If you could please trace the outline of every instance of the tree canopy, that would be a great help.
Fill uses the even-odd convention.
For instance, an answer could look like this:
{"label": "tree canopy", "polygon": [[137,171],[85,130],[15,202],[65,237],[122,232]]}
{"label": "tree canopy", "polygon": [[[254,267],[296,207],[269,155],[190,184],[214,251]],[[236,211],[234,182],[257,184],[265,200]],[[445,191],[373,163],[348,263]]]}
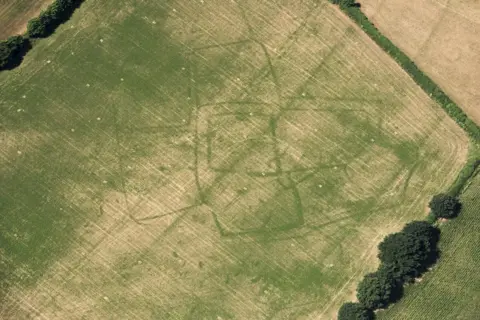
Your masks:
{"label": "tree canopy", "polygon": [[21,36],[13,36],[4,41],[0,41],[0,70],[9,69],[7,68],[15,67],[22,59],[25,52],[30,48],[29,40]]}
{"label": "tree canopy", "polygon": [[359,284],[357,288],[357,297],[361,304],[367,308],[372,310],[376,309],[385,308],[390,302],[394,300],[395,295],[397,288],[396,284],[386,273],[381,271],[378,271],[373,273],[367,274],[364,278]]}
{"label": "tree canopy", "polygon": [[41,38],[49,36],[59,25],[68,20],[68,19],[74,11],[80,4],[84,0],[57,0],[46,9],[46,10],[42,12],[38,18],[34,18],[30,20],[27,26],[27,33],[29,37],[34,38]]}
{"label": "tree canopy", "polygon": [[401,232],[388,235],[378,246],[379,250],[378,256],[381,262],[381,269],[396,281],[400,282],[407,281],[411,281],[425,271],[428,266],[434,261],[437,255],[436,245],[438,240],[438,236],[437,229],[425,222],[418,221],[407,224]]}
{"label": "tree canopy", "polygon": [[426,221],[414,221],[405,225],[405,226],[402,230],[402,232],[420,241],[422,241],[428,246],[430,250],[435,250],[436,245],[439,239],[440,232],[439,229],[433,226]]}
{"label": "tree canopy", "polygon": [[458,199],[458,198],[451,196],[447,194],[436,194],[431,200],[429,204],[430,209],[433,216],[437,218],[445,218],[449,219],[457,216],[461,209],[461,204]]}
{"label": "tree canopy", "polygon": [[342,305],[339,310],[337,320],[374,320],[374,314],[372,310],[365,308],[362,304],[358,303],[351,302],[347,302]]}

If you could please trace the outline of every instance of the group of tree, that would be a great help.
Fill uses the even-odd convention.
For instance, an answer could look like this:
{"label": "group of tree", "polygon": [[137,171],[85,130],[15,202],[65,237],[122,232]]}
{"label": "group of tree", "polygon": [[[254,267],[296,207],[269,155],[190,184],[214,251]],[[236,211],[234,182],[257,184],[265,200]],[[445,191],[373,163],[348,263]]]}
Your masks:
{"label": "group of tree", "polygon": [[58,26],[68,20],[73,12],[80,4],[83,0],[57,0],[46,9],[46,10],[41,13],[39,17],[31,19],[27,26],[27,35],[31,38],[41,38],[49,36]]}
{"label": "group of tree", "polygon": [[20,64],[24,56],[31,47],[30,39],[46,37],[53,33],[58,26],[68,20],[76,8],[80,5],[83,0],[57,0],[52,4],[36,18],[31,19],[27,26],[27,33],[23,36],[21,35],[13,36],[4,41],[0,41],[0,70],[12,69]]}
{"label": "group of tree", "polygon": [[338,315],[338,320],[365,320],[374,319],[374,310],[386,308],[390,304],[396,301],[401,297],[403,290],[403,285],[407,282],[411,282],[422,274],[436,259],[438,255],[437,244],[439,237],[439,230],[431,224],[425,221],[414,221],[406,225],[400,232],[391,234],[385,237],[378,247],[379,253],[380,265],[377,271],[366,275],[357,287],[357,295],[358,303],[354,303],[350,302],[343,305],[340,309]]}
{"label": "group of tree", "polygon": [[[407,224],[400,232],[387,235],[378,246],[378,257],[380,261],[380,265],[376,272],[367,274],[359,284],[357,288],[357,298],[359,302],[349,302],[342,305],[338,313],[338,320],[370,320],[375,318],[374,310],[385,308],[390,304],[396,301],[402,296],[404,284],[412,282],[421,275],[437,260],[439,253],[437,247],[441,231],[428,221],[415,221]],[[432,222],[439,218],[455,218],[461,210],[461,204],[456,197],[446,194],[438,194],[431,199],[429,206],[431,210],[430,217]]]}

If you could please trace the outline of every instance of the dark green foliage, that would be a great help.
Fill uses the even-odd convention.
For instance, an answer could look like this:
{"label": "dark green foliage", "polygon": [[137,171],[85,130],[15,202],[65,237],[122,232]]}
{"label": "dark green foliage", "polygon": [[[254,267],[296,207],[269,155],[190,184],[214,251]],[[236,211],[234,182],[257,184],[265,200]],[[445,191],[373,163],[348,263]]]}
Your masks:
{"label": "dark green foliage", "polygon": [[388,274],[382,271],[378,271],[373,273],[367,274],[359,284],[357,290],[357,297],[361,304],[367,308],[373,310],[387,307],[390,302],[394,301],[397,295],[398,288],[397,283],[390,278]]}
{"label": "dark green foliage", "polygon": [[[476,141],[480,141],[480,127],[475,124],[434,82],[417,67],[413,61],[409,58],[387,38],[380,33],[359,8],[358,6],[344,6],[340,5],[340,8],[348,15],[383,49],[405,70],[418,85],[436,101],[437,101],[448,114]],[[340,4],[340,0],[336,0],[338,4]]]}
{"label": "dark green foliage", "polygon": [[[467,183],[475,174],[477,169],[480,165],[480,161],[479,156],[477,150],[477,155],[469,158],[466,164],[462,169],[457,178],[455,182],[450,188],[448,192],[450,195],[457,196],[461,193],[462,190]],[[475,148],[475,146],[471,146],[471,148]]]}
{"label": "dark green foliage", "polygon": [[43,37],[47,35],[47,27],[44,20],[41,15],[40,17],[34,18],[29,21],[27,25],[27,32],[28,36],[32,38]]}
{"label": "dark green foliage", "polygon": [[339,310],[337,320],[371,320],[375,318],[373,311],[364,307],[363,305],[359,303],[347,302],[342,305]]}
{"label": "dark green foliage", "polygon": [[53,33],[56,28],[61,24],[68,20],[73,12],[80,4],[84,0],[57,0],[52,4],[44,11],[40,15],[40,16],[29,21],[27,28],[27,33],[29,37],[34,38],[41,38],[46,37]]}
{"label": "dark green foliage", "polygon": [[10,69],[18,65],[22,61],[23,57],[26,52],[31,47],[29,40],[21,36],[13,36],[4,41],[0,41],[0,70]]}
{"label": "dark green foliage", "polygon": [[379,252],[378,256],[381,262],[380,269],[384,271],[397,282],[402,283],[405,281],[410,281],[419,276],[436,260],[438,253],[436,247],[439,238],[439,234],[438,230],[425,221],[416,221],[406,225],[401,232],[388,235],[379,245]]}
{"label": "dark green foliage", "polygon": [[437,242],[438,242],[440,233],[439,229],[433,226],[426,221],[414,221],[404,225],[406,226],[402,229],[402,233],[406,234],[418,240],[423,241],[430,251],[435,250]]}
{"label": "dark green foliage", "polygon": [[447,194],[436,194],[432,199],[429,204],[431,211],[432,215],[438,218],[445,218],[449,219],[453,218],[457,216],[461,209],[461,204],[457,198]]}
{"label": "dark green foliage", "polygon": [[346,8],[355,6],[355,0],[339,0],[338,3],[340,7]]}
{"label": "dark green foliage", "polygon": [[381,268],[397,281],[402,281],[411,279],[416,277],[420,274],[419,270],[421,269],[423,260],[426,260],[426,254],[420,242],[402,233],[395,233],[387,236],[379,245],[379,254],[378,256],[382,263]]}
{"label": "dark green foliage", "polygon": [[343,8],[351,7],[356,6],[355,0],[329,0],[332,4],[336,4],[342,7]]}

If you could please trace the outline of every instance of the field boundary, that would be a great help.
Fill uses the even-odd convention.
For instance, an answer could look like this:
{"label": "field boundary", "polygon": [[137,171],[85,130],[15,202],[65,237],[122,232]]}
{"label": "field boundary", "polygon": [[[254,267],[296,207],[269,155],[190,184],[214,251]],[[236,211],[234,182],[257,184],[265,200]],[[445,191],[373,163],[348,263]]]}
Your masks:
{"label": "field boundary", "polygon": [[426,93],[444,109],[447,114],[466,132],[471,139],[469,158],[448,191],[448,193],[454,196],[458,196],[473,177],[476,170],[480,165],[480,127],[473,121],[468,116],[434,81],[421,70],[416,65],[410,58],[391,41],[381,33],[361,10],[359,4],[355,4],[350,6],[342,5],[337,6],[353,21],[378,45],[392,58],[399,64],[402,68],[421,88]]}
{"label": "field boundary", "polygon": [[349,6],[344,6],[340,5],[339,8],[347,15],[378,45],[397,62],[424,91],[445,110],[450,117],[455,120],[460,127],[463,128],[476,144],[480,141],[480,127],[474,123],[460,107],[427,75],[419,69],[413,61],[391,41],[381,33],[361,10],[359,5]]}
{"label": "field boundary", "polygon": [[[399,64],[402,68],[414,81],[417,85],[444,109],[447,114],[467,133],[470,138],[469,155],[465,164],[448,190],[448,193],[457,197],[470,185],[473,178],[478,174],[480,166],[480,127],[468,117],[466,113],[428,76],[416,66],[414,62],[390,40],[382,34],[360,9],[360,4],[354,2],[354,0],[328,0],[333,4],[337,4],[340,9],[354,22],[384,51]],[[370,308],[363,305],[363,303],[345,303],[340,310],[339,317],[343,317],[346,315],[345,310],[354,305],[358,305],[358,313],[364,312],[367,319],[374,319],[375,315]],[[403,292],[391,301],[386,302],[386,308],[391,303],[397,301],[402,298]],[[437,227],[436,219],[432,221],[427,220],[433,227]],[[441,229],[437,229],[439,233]]]}

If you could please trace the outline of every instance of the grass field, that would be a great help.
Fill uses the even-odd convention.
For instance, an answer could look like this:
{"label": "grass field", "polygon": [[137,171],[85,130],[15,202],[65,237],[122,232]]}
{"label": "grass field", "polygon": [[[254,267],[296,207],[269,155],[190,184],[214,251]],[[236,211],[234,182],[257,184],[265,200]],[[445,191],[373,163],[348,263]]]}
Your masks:
{"label": "grass field", "polygon": [[88,1],[51,37],[36,44],[18,69],[0,74],[0,124],[2,149],[0,160],[0,237],[9,291],[1,308],[1,319],[332,319],[341,303],[352,298],[357,283],[364,273],[376,268],[376,245],[384,235],[400,228],[406,221],[424,216],[426,204],[432,194],[449,187],[467,158],[468,137],[391,59],[332,5],[316,1],[98,1]]}
{"label": "grass field", "polygon": [[447,93],[476,123],[480,125],[480,109],[478,105],[480,98],[478,90],[480,86],[480,39],[478,35],[480,31],[480,4],[478,0],[444,0],[440,1],[426,0],[412,2],[399,0],[382,1],[378,0],[361,0],[362,10],[377,27],[387,37],[403,51]]}
{"label": "grass field", "polygon": [[464,207],[461,214],[457,219],[448,222],[442,226],[442,237],[440,245],[441,251],[441,258],[436,267],[423,278],[421,282],[407,289],[406,294],[400,303],[396,304],[386,312],[381,313],[379,319],[461,319],[470,320],[477,319],[480,312],[480,277],[478,277],[478,266],[480,262],[480,240],[478,233],[480,226],[478,215],[480,204],[480,174],[475,178],[461,197]]}
{"label": "grass field", "polygon": [[50,4],[54,0],[2,0],[0,3],[0,40],[6,39],[10,36],[18,34],[23,34],[26,30],[27,22],[32,18],[38,16],[40,12]]}

